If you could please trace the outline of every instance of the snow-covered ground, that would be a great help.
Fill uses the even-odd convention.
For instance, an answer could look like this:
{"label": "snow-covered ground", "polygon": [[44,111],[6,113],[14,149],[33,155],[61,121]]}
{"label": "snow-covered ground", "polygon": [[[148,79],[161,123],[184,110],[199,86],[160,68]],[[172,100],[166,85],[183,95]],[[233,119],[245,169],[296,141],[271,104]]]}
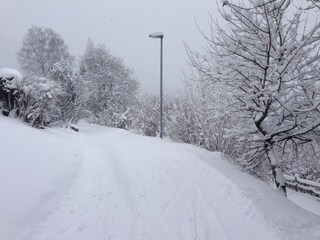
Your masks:
{"label": "snow-covered ground", "polygon": [[[89,239],[100,240],[143,240],[225,240],[267,240],[288,239],[305,240],[320,239],[320,217],[297,206],[268,185],[249,176],[222,159],[219,153],[213,153],[185,144],[172,143],[168,141],[134,135],[125,131],[81,123],[79,133],[64,129],[35,130],[15,120],[0,116],[0,239],[9,240],[85,240]],[[313,201],[314,205],[309,210],[317,209],[317,202]],[[303,204],[305,199],[301,195],[298,201]],[[298,195],[291,192],[294,197]]]}
{"label": "snow-covered ground", "polygon": [[288,198],[294,202],[298,205],[311,212],[319,216],[320,216],[320,199],[306,194],[294,191],[290,189],[287,190]]}

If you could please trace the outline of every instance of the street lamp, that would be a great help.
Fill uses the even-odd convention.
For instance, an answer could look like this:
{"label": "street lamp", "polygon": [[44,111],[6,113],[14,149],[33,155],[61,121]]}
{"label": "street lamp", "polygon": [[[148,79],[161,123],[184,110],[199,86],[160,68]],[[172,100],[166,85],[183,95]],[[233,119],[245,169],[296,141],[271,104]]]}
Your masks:
{"label": "street lamp", "polygon": [[163,136],[163,41],[164,33],[160,32],[156,32],[156,33],[149,34],[149,37],[152,38],[160,38],[161,42],[160,40],[160,138],[164,137]]}

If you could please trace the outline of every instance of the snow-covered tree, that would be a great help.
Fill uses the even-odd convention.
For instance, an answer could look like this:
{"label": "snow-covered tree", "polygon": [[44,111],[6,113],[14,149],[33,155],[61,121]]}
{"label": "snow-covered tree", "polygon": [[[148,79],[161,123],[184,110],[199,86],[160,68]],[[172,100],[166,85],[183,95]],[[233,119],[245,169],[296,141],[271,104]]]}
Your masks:
{"label": "snow-covered tree", "polygon": [[127,67],[125,65],[121,59],[110,54],[104,45],[99,45],[95,46],[93,42],[89,40],[84,54],[81,58],[80,65],[80,77],[83,79],[85,87],[83,93],[84,106],[86,110],[90,112],[95,122],[116,127],[122,127],[125,114],[132,103],[135,101],[138,88],[138,84],[137,80],[133,78],[133,71]]}
{"label": "snow-covered tree", "polygon": [[78,76],[74,72],[69,62],[65,60],[61,60],[53,65],[51,69],[49,74],[49,78],[53,80],[60,85],[61,89],[61,94],[57,97],[55,109],[56,115],[56,119],[65,122],[71,122],[75,117],[76,105],[77,107],[76,100],[77,98],[75,88],[76,81],[78,80]]}
{"label": "snow-covered tree", "polygon": [[249,0],[245,4],[231,1],[223,1],[222,16],[226,22],[226,26],[222,27],[217,23],[212,24],[211,34],[206,37],[208,45],[207,54],[203,55],[191,52],[191,61],[203,80],[212,82],[219,85],[223,84],[224,90],[221,96],[226,104],[222,107],[232,112],[233,116],[238,118],[236,123],[232,128],[232,137],[243,143],[247,153],[242,157],[251,167],[267,163],[270,164],[275,181],[277,187],[285,192],[285,180],[280,168],[281,153],[291,144],[295,146],[312,142],[317,136],[320,123],[320,77],[318,69],[320,62],[319,47],[320,33],[318,24],[307,29],[305,25],[304,12],[297,8],[294,13],[288,11],[292,3],[292,0]]}
{"label": "snow-covered tree", "polygon": [[22,46],[18,53],[18,61],[20,66],[24,73],[30,74],[38,76],[47,76],[50,70],[55,63],[59,61],[64,59],[70,63],[73,61],[73,57],[69,54],[67,46],[61,36],[49,28],[45,28],[41,27],[33,26],[28,31],[22,42]]}

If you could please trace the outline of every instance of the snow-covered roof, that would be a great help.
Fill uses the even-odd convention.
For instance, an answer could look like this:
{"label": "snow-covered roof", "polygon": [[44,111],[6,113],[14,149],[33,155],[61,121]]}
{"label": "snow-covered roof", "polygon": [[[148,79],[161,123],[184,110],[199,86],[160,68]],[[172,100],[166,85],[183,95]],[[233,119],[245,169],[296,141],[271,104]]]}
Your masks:
{"label": "snow-covered roof", "polygon": [[6,78],[10,78],[14,77],[17,80],[21,80],[23,77],[23,75],[18,71],[14,69],[10,68],[1,68],[0,71],[0,78],[2,77]]}

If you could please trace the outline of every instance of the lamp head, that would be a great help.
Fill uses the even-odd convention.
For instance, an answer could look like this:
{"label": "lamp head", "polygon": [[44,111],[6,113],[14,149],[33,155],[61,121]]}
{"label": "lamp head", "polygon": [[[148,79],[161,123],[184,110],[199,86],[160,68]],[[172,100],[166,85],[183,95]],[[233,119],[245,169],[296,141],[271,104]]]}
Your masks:
{"label": "lamp head", "polygon": [[163,38],[164,37],[164,33],[162,32],[157,32],[149,34],[149,37],[152,38]]}

